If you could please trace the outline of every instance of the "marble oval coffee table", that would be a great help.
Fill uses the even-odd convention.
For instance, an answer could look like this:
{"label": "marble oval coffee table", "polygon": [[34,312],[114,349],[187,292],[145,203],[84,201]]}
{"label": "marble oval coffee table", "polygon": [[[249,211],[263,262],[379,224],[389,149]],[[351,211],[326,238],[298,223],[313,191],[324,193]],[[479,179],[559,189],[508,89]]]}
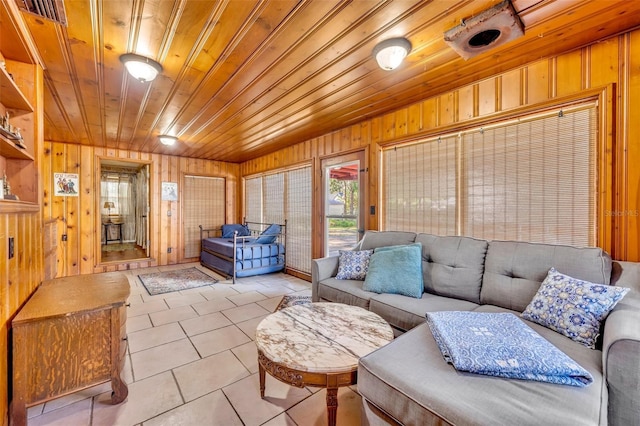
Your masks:
{"label": "marble oval coffee table", "polygon": [[329,425],[336,425],[337,393],[339,387],[356,384],[358,359],[393,340],[393,332],[388,323],[379,316],[362,308],[335,303],[312,303],[287,308],[267,316],[256,328],[256,343],[258,350],[259,373],[261,398],[265,396],[265,370],[276,379],[297,387],[312,386],[327,388],[327,408]]}

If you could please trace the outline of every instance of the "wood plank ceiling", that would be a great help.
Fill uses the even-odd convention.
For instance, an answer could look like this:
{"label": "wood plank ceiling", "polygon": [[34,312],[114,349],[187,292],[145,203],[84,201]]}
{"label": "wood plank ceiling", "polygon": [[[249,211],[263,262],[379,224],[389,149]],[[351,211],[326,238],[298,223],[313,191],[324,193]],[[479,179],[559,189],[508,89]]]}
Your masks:
{"label": "wood plank ceiling", "polygon": [[[566,52],[639,26],[640,22],[640,1],[616,0],[513,0],[513,5],[525,28],[525,36],[466,61],[444,43],[443,32],[497,4],[498,0],[402,0],[398,1],[260,0],[64,0],[68,27],[26,12],[23,13],[45,66],[45,140],[49,140],[234,162],[241,162],[392,110],[550,55]],[[379,69],[372,56],[372,48],[383,39],[406,36],[414,47],[402,66],[392,72]],[[118,56],[128,51],[155,58],[165,69],[152,83],[140,83],[127,74]],[[169,134],[180,137],[177,145],[167,148],[158,142],[158,134]]]}

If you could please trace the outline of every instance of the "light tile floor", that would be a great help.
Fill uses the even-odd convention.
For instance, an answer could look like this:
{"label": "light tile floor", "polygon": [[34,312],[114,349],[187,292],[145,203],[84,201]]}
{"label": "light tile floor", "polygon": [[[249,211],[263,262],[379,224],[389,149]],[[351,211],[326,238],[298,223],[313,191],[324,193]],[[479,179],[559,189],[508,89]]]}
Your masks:
{"label": "light tile floor", "polygon": [[[216,274],[197,264],[190,264],[142,269],[125,272],[131,285],[127,325],[129,347],[122,378],[128,383],[129,393],[126,401],[118,405],[109,405],[111,390],[109,382],[30,408],[28,412],[28,425],[95,426],[227,425],[326,425],[326,391],[322,389],[292,387],[267,376],[265,399],[260,399],[256,345],[253,341],[257,324],[276,307],[284,294],[311,295],[310,283],[285,274],[275,274],[239,279],[235,285],[225,279],[211,286],[153,296],[149,295],[136,276],[142,274],[195,266],[212,276]],[[360,398],[354,386],[340,389],[337,422],[339,426],[360,425]]]}

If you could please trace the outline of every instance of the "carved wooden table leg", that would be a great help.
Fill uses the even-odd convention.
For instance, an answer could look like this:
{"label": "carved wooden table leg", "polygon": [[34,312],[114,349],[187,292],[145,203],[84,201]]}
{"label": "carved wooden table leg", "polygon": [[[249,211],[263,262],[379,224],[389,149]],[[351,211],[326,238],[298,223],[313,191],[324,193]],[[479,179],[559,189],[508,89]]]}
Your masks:
{"label": "carved wooden table leg", "polygon": [[262,364],[258,362],[259,366],[259,372],[260,390],[261,398],[264,398],[265,392],[265,370]]}
{"label": "carved wooden table leg", "polygon": [[329,426],[335,426],[336,424],[338,401],[337,392],[338,394],[338,387],[334,388],[327,388],[326,403],[327,401],[327,417]]}

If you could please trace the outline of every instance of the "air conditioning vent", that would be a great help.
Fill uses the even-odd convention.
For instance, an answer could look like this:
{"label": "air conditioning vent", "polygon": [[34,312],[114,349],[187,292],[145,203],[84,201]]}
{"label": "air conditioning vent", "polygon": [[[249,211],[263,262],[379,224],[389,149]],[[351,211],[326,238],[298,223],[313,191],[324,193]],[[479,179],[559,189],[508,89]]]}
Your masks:
{"label": "air conditioning vent", "polygon": [[15,0],[18,7],[22,10],[56,22],[65,26],[67,25],[67,21],[64,6],[63,0]]}
{"label": "air conditioning vent", "polygon": [[523,35],[524,27],[509,0],[505,0],[499,4],[465,21],[460,25],[445,32],[444,41],[466,60]]}

